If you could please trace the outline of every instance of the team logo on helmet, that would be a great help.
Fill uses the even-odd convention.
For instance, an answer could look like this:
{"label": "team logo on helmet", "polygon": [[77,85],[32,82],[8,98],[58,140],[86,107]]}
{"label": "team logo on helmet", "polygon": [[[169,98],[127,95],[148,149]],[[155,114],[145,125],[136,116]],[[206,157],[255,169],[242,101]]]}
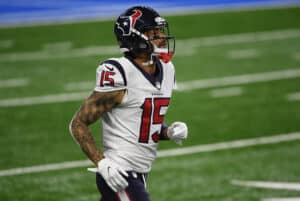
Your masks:
{"label": "team logo on helmet", "polygon": [[126,16],[124,17],[119,17],[121,18],[117,21],[120,21],[116,23],[117,25],[117,29],[120,29],[122,31],[122,35],[125,36],[129,36],[131,34],[131,30],[129,24],[130,26],[130,19]]}
{"label": "team logo on helmet", "polygon": [[138,18],[140,18],[142,16],[142,12],[139,10],[134,10],[134,13],[130,16],[121,16],[118,23],[117,24],[117,28],[121,30],[123,34],[123,36],[129,36],[134,28],[135,25]]}
{"label": "team logo on helmet", "polygon": [[131,28],[134,28],[136,21],[136,20],[142,16],[142,12],[141,11],[136,9],[135,11],[134,9],[135,14],[134,12],[130,17],[131,17]]}

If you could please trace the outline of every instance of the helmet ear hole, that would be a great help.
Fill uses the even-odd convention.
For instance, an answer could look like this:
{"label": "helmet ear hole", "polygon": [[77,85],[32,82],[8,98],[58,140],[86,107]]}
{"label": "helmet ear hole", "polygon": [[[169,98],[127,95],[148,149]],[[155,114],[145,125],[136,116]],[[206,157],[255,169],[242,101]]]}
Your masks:
{"label": "helmet ear hole", "polygon": [[141,38],[137,38],[136,36],[136,39],[132,41],[133,51],[135,54],[146,53],[151,52],[153,48],[152,43],[148,41]]}
{"label": "helmet ear hole", "polygon": [[145,43],[139,43],[138,48],[141,49],[147,49],[148,45]]}

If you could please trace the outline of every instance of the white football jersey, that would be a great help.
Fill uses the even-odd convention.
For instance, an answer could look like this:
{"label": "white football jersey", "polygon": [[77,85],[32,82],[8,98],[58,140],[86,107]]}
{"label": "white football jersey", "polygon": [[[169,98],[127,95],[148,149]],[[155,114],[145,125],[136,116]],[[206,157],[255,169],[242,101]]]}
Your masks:
{"label": "white football jersey", "polygon": [[142,173],[150,172],[153,160],[156,158],[156,150],[162,127],[163,121],[169,105],[172,92],[175,87],[175,73],[173,64],[170,62],[168,63],[158,62],[155,75],[151,76],[138,67],[134,60],[129,57],[122,57],[120,58],[112,58],[103,62],[97,69],[96,84],[95,91],[104,92],[119,90],[126,90],[122,103],[103,115],[102,120],[102,137],[104,148],[104,156],[109,158],[121,166],[126,170],[130,170]]}

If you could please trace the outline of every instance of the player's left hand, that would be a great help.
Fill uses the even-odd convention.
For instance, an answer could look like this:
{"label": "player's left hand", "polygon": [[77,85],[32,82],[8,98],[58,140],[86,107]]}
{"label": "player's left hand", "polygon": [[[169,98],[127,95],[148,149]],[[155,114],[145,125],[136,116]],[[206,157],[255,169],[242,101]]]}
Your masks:
{"label": "player's left hand", "polygon": [[175,122],[171,124],[172,125],[168,127],[167,136],[177,144],[181,145],[182,143],[182,141],[186,139],[188,135],[188,130],[187,125],[183,122]]}
{"label": "player's left hand", "polygon": [[115,163],[111,160],[108,158],[104,158],[98,162],[98,167],[96,168],[88,168],[88,171],[100,173],[107,184],[113,191],[117,192],[121,191],[127,187],[128,186],[128,182],[127,181],[124,177],[128,177],[128,173]]}

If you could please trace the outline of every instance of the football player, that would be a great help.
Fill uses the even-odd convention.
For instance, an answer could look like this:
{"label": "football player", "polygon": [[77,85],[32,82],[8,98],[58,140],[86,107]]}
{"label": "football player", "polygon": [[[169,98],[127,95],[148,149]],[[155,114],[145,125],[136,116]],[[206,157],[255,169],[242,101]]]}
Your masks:
{"label": "football player", "polygon": [[[179,144],[187,138],[188,132],[186,124],[182,122],[174,122],[168,127],[164,120],[170,101],[173,89],[176,87],[174,66],[170,60],[174,53],[175,47],[175,38],[169,35],[168,22],[150,7],[136,6],[127,10],[119,16],[115,24],[114,31],[121,50],[125,55],[120,58],[111,58],[102,62],[97,68],[96,85],[93,92],[85,101],[73,118],[70,124],[70,130],[73,137],[87,156],[98,167],[90,170],[96,172],[96,179],[98,188],[101,194],[101,201],[150,201],[146,188],[147,173],[150,171],[153,161],[156,157],[158,141],[170,139]],[[103,152],[98,149],[88,126],[102,118],[102,132]]]}

